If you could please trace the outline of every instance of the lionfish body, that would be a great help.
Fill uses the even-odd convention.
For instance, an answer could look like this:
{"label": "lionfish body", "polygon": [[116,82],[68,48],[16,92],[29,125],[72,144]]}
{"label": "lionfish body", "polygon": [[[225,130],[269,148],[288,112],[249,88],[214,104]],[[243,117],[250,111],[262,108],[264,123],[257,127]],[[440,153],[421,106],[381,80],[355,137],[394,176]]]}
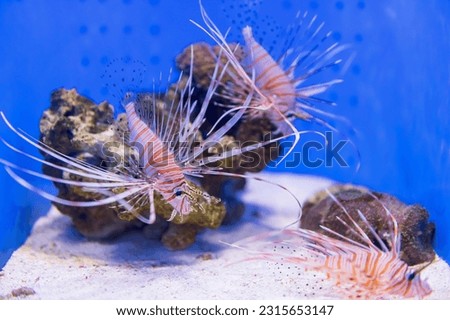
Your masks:
{"label": "lionfish body", "polygon": [[[249,114],[253,117],[259,117],[264,113],[278,129],[284,134],[292,132],[291,128],[286,122],[286,115],[295,111],[296,99],[296,90],[291,78],[260,44],[253,38],[252,28],[248,26],[243,29],[243,34],[245,41],[245,51],[248,61],[247,72],[253,69],[255,78],[252,84],[256,86],[261,94],[256,96],[252,102],[254,108],[249,108]],[[234,104],[242,104],[242,101],[236,100]]]}
{"label": "lionfish body", "polygon": [[[275,60],[265,48],[254,39],[251,26],[244,27],[242,32],[245,43],[243,47],[244,51],[244,59],[240,62],[236,54],[237,48],[231,49],[225,37],[207,14],[200,1],[201,12],[206,28],[193,21],[192,22],[200,28],[220,46],[227,57],[231,66],[228,72],[233,81],[223,84],[224,92],[223,96],[234,104],[233,110],[238,110],[244,106],[246,110],[246,115],[253,119],[257,119],[263,116],[269,119],[276,127],[276,131],[284,135],[294,132],[295,138],[294,144],[284,158],[291,152],[299,140],[300,133],[292,123],[295,118],[306,119],[313,119],[324,125],[329,126],[326,122],[313,116],[313,113],[334,117],[330,114],[315,107],[317,103],[333,104],[316,97],[333,85],[342,82],[338,79],[322,83],[304,86],[301,85],[312,76],[334,65],[339,64],[342,60],[336,60],[329,63],[323,63],[334,56],[340,49],[336,43],[330,46],[314,58],[311,56],[317,52],[318,45],[313,45],[312,49],[300,50],[305,48],[286,49],[279,59]],[[291,30],[292,41],[286,41],[290,43],[294,42],[308,14],[303,14],[298,25]],[[313,59],[306,67],[306,72],[297,75],[300,65],[305,64],[309,59]],[[312,34],[310,42],[317,37],[323,27],[322,23]],[[252,99],[247,107],[243,103],[249,92],[253,94]],[[307,32],[311,29],[316,17],[306,26]],[[329,37],[329,33],[319,41],[323,42]],[[285,66],[287,60],[291,60],[289,64]]]}
{"label": "lionfish body", "polygon": [[[420,276],[420,268],[408,266],[405,262],[400,259],[400,235],[396,221],[388,209],[384,208],[391,222],[391,231],[388,247],[368,222],[364,215],[358,210],[359,217],[365,223],[376,240],[376,244],[372,242],[368,236],[349,214],[346,210],[344,211],[349,222],[339,219],[343,224],[351,230],[353,234],[358,235],[360,242],[355,241],[325,227],[321,227],[338,238],[333,238],[311,230],[301,229],[292,230],[286,229],[281,231],[254,237],[246,241],[246,249],[257,254],[256,259],[262,259],[295,266],[306,271],[323,272],[329,280],[333,282],[337,291],[348,298],[357,299],[423,298],[430,294],[431,290],[427,283]],[[238,249],[241,245],[235,245]]]}
{"label": "lionfish body", "polygon": [[400,260],[399,253],[395,250],[384,251],[375,246],[364,246],[339,240],[311,231],[301,229],[299,230],[287,230],[282,233],[286,240],[282,241],[280,245],[294,245],[304,247],[310,254],[309,258],[290,256],[285,256],[281,258],[283,262],[301,264],[303,269],[322,272],[326,274],[327,278],[333,281],[339,291],[350,299],[376,299],[399,298],[423,298],[432,292],[429,287],[404,261]]}
{"label": "lionfish body", "polygon": [[[191,213],[191,208],[190,203],[186,196],[188,189],[187,182],[182,169],[177,163],[174,155],[171,151],[167,149],[160,137],[158,137],[136,113],[135,108],[135,103],[131,102],[125,106],[130,132],[130,139],[129,143],[132,145],[139,145],[139,164],[143,169],[146,176],[154,181],[154,189],[159,192],[164,199],[174,208],[173,215],[177,213],[181,214],[182,216]],[[154,220],[154,212],[150,220]],[[154,196],[150,194],[150,199]]]}

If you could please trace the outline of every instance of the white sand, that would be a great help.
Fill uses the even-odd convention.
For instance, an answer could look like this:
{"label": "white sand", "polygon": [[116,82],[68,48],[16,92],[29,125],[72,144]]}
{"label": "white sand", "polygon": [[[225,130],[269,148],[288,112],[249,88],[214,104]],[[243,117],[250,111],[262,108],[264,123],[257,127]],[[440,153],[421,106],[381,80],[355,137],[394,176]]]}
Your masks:
{"label": "white sand", "polygon": [[[78,234],[71,225],[70,220],[53,209],[46,216],[39,219],[26,243],[15,252],[0,275],[0,297],[11,298],[14,289],[31,288],[35,293],[25,297],[32,299],[288,299],[311,298],[339,298],[328,281],[323,281],[321,274],[291,272],[279,274],[273,264],[262,261],[250,261],[228,264],[246,256],[244,251],[222,245],[220,241],[232,242],[262,232],[283,227],[295,220],[298,211],[295,202],[281,189],[257,181],[249,181],[247,191],[241,195],[249,205],[244,218],[234,225],[222,227],[218,230],[207,230],[200,235],[196,244],[187,250],[174,252],[168,251],[159,242],[147,239],[139,232],[130,233],[113,241],[105,242],[88,241]],[[282,184],[289,188],[303,200],[316,191],[328,186],[331,182],[322,178],[294,175],[265,173],[263,177]],[[422,276],[427,279],[433,290],[431,299],[450,299],[450,268],[443,260],[439,260],[422,272]],[[212,260],[200,259],[203,254],[212,254]]]}

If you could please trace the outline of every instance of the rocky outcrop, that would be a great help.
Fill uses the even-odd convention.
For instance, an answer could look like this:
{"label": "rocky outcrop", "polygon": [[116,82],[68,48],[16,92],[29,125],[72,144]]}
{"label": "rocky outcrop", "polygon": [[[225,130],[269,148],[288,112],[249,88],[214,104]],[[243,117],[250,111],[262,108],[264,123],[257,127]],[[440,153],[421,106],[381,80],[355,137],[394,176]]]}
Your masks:
{"label": "rocky outcrop", "polygon": [[397,221],[401,238],[401,259],[409,265],[416,265],[421,263],[433,261],[435,254],[432,245],[435,229],[434,223],[430,222],[428,212],[422,207],[418,205],[406,205],[392,195],[375,192],[370,192],[366,188],[350,185],[336,185],[328,189],[330,194],[324,191],[320,192],[313,196],[304,204],[300,227],[332,236],[319,226],[322,225],[357,242],[361,240],[336,218],[339,217],[345,221],[348,221],[342,208],[345,208],[355,221],[360,225],[375,244],[377,243],[368,229],[358,216],[357,210],[361,211],[369,223],[389,247],[389,233],[393,230],[385,210],[389,210]]}

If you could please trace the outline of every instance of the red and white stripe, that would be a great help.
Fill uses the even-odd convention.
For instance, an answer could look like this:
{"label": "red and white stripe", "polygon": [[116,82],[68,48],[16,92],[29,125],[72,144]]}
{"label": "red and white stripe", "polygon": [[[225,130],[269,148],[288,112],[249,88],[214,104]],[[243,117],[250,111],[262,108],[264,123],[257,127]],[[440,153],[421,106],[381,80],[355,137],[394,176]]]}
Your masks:
{"label": "red and white stripe", "polygon": [[166,201],[170,203],[178,213],[185,215],[189,214],[190,208],[189,202],[184,196],[176,197],[176,189],[184,190],[186,179],[181,168],[176,162],[175,158],[172,152],[165,146],[161,140],[147,125],[136,113],[135,107],[135,103],[130,102],[125,107],[129,123],[130,135],[130,144],[140,145],[139,158],[140,163],[148,177],[152,177],[156,179],[155,188],[163,197]]}

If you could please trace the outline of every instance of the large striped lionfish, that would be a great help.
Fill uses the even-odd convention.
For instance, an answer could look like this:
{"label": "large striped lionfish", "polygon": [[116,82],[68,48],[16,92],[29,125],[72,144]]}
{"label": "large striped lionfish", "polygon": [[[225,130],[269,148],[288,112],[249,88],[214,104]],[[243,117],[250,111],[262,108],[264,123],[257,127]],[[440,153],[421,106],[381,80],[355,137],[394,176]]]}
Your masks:
{"label": "large striped lionfish", "polygon": [[[289,38],[286,42],[287,46],[293,46],[302,31],[310,34],[306,42],[297,48],[286,48],[279,59],[275,60],[265,48],[255,40],[251,26],[243,27],[242,34],[245,42],[243,46],[244,57],[242,62],[238,57],[239,45],[231,47],[227,42],[226,35],[221,32],[208,15],[200,0],[200,8],[205,27],[191,20],[196,25],[218,44],[228,59],[231,66],[228,70],[229,76],[232,80],[223,84],[225,93],[221,93],[234,107],[228,112],[233,112],[241,108],[245,108],[247,116],[253,119],[259,119],[263,116],[270,120],[278,132],[284,135],[294,132],[295,140],[289,151],[283,156],[282,160],[290,153],[298,142],[300,137],[300,132],[292,123],[294,119],[312,119],[332,129],[335,129],[324,121],[314,116],[311,112],[334,118],[338,117],[315,107],[318,102],[322,103],[333,104],[315,96],[343,80],[336,79],[321,83],[303,86],[305,81],[324,70],[340,63],[339,59],[328,62],[341,49],[336,42],[319,53],[318,46],[330,37],[331,32],[321,37],[320,35],[324,25],[323,23],[315,27],[316,19],[315,15],[309,22],[307,11],[302,15],[298,13],[294,24],[288,30]],[[249,92],[253,93],[249,104],[246,103]],[[299,75],[300,66],[304,71]]]}
{"label": "large striped lionfish", "polygon": [[[204,121],[205,114],[226,67],[221,69],[217,63],[208,89],[200,107],[191,97],[194,89],[192,83],[192,68],[186,83],[180,79],[175,86],[175,95],[180,97],[178,101],[164,102],[163,109],[167,111],[165,117],[158,108],[157,96],[153,93],[153,100],[146,104],[139,99],[139,95],[128,94],[123,102],[128,122],[129,135],[127,144],[136,147],[138,155],[132,155],[126,160],[130,167],[118,172],[113,172],[61,153],[13,126],[1,111],[0,115],[6,124],[14,133],[46,155],[58,161],[61,165],[38,158],[17,148],[0,138],[7,147],[26,157],[63,172],[62,178],[33,171],[19,166],[4,159],[0,159],[8,174],[23,186],[56,203],[69,206],[88,207],[112,204],[117,204],[145,223],[153,223],[156,219],[154,192],[158,192],[173,209],[170,220],[174,219],[177,215],[184,217],[199,205],[195,200],[199,195],[208,203],[213,199],[210,195],[191,186],[190,178],[201,177],[206,174],[246,177],[238,174],[224,172],[206,165],[253,150],[282,139],[282,137],[240,148],[226,150],[219,154],[208,154],[208,150],[219,143],[221,138],[236,124],[244,113],[244,108],[236,113],[216,130],[211,131],[200,141],[200,127]],[[93,195],[93,201],[72,201],[55,196],[31,184],[25,179],[18,175],[16,171],[54,182],[79,187]],[[148,217],[137,212],[137,206],[143,206],[147,200],[150,206]],[[191,64],[193,64],[193,47],[191,47]],[[246,103],[248,104],[252,97],[250,93]],[[291,194],[299,204],[298,200]]]}
{"label": "large striped lionfish", "polygon": [[[420,272],[425,266],[409,266],[400,259],[400,250],[401,238],[397,222],[390,210],[380,203],[390,222],[390,234],[386,244],[359,209],[358,214],[361,225],[356,222],[345,208],[329,191],[328,195],[338,204],[345,213],[344,219],[336,218],[343,224],[357,237],[359,241],[353,240],[324,226],[320,226],[335,237],[331,237],[314,231],[300,228],[296,229],[285,229],[281,231],[272,232],[246,239],[232,246],[244,249],[256,256],[248,260],[259,259],[268,260],[284,266],[294,266],[298,269],[324,273],[327,279],[333,282],[334,288],[344,296],[351,299],[423,298],[430,294],[431,290],[426,281],[421,279]],[[375,240],[372,242],[368,234],[364,232],[362,223],[366,226]]]}

